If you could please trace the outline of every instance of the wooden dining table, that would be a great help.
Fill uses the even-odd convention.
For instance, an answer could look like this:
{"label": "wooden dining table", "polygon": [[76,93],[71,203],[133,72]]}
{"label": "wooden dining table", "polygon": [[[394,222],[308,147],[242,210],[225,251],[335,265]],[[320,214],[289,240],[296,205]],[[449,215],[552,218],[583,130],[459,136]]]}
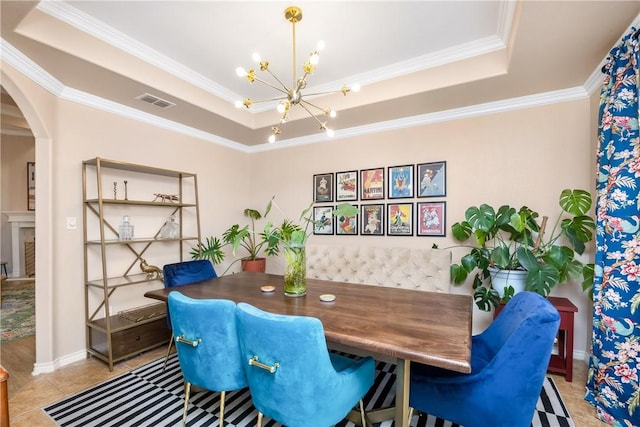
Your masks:
{"label": "wooden dining table", "polygon": [[[237,303],[244,302],[271,313],[315,317],[321,320],[329,347],[358,355],[367,355],[396,364],[396,407],[366,413],[372,422],[379,422],[386,419],[395,419],[395,425],[405,427],[409,425],[409,384],[410,362],[417,362],[463,373],[470,373],[472,317],[472,298],[467,295],[440,293],[313,279],[307,279],[307,295],[299,297],[284,296],[282,275],[243,272],[178,287],[149,291],[144,296],[166,302],[171,291],[177,291],[189,297],[199,299],[228,299]],[[336,296],[334,301],[325,302],[320,297],[328,294]],[[260,289],[272,285],[275,289],[269,293]]]}

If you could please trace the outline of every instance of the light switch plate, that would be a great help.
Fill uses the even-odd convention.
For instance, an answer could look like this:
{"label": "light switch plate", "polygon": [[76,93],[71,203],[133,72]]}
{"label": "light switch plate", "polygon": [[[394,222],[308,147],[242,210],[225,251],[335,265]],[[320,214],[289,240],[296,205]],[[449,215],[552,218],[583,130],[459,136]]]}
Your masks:
{"label": "light switch plate", "polygon": [[66,220],[66,225],[68,230],[76,229],[77,227],[77,218],[75,217],[67,217]]}

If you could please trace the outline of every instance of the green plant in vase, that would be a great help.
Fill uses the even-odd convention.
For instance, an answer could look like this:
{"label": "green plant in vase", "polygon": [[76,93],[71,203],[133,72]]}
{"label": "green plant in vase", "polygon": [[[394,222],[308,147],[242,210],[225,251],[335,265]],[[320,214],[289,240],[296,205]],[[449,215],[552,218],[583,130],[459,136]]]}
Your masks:
{"label": "green plant in vase", "polygon": [[[296,224],[286,218],[280,226],[275,227],[269,222],[265,228],[261,237],[270,243],[266,249],[267,255],[276,255],[279,251],[279,245],[281,242],[286,262],[284,274],[284,295],[295,297],[305,295],[307,291],[306,278],[306,245],[309,235],[309,227],[316,224],[311,215],[313,202],[301,213],[299,221],[305,225]],[[333,212],[333,216],[352,216],[358,213],[357,208],[347,203],[343,203],[337,206]]]}

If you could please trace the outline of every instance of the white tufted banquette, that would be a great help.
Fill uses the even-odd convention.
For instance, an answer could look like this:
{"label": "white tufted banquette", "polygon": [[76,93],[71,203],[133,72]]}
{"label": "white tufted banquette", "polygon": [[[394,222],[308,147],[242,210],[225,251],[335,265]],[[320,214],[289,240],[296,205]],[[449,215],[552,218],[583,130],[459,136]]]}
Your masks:
{"label": "white tufted banquette", "polygon": [[451,252],[447,250],[420,248],[394,248],[307,244],[307,277],[318,279],[394,287],[418,290],[448,293],[450,280],[449,272],[452,256]]}

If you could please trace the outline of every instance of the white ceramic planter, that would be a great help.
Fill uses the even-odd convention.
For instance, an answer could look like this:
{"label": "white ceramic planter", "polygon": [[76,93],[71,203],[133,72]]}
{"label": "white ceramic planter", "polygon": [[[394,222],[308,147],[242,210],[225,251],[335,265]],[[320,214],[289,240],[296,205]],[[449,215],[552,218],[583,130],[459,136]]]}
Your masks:
{"label": "white ceramic planter", "polygon": [[491,267],[489,269],[492,279],[493,288],[497,291],[501,298],[504,296],[504,289],[509,286],[514,287],[514,294],[525,290],[525,279],[528,271],[512,270],[503,270]]}

